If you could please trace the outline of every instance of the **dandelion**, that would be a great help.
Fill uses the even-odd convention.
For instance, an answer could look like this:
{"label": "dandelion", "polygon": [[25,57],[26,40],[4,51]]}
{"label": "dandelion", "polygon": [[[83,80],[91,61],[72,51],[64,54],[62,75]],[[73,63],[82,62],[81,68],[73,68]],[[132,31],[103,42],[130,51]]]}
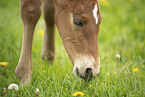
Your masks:
{"label": "dandelion", "polygon": [[35,95],[36,96],[38,96],[39,92],[38,94],[39,90],[40,89],[36,88]]}
{"label": "dandelion", "polygon": [[19,89],[17,84],[10,84],[8,87],[8,89],[12,89],[17,90]]}
{"label": "dandelion", "polygon": [[9,63],[6,62],[0,62],[0,65],[5,66]]}
{"label": "dandelion", "polygon": [[43,69],[43,73],[46,73],[45,69],[44,71]]}
{"label": "dandelion", "polygon": [[139,68],[136,68],[132,69],[132,72],[138,72],[139,70]]}
{"label": "dandelion", "polygon": [[38,93],[39,91],[38,87],[37,89],[36,87],[36,92],[34,93]]}
{"label": "dandelion", "polygon": [[118,59],[120,59],[120,55],[118,54],[117,54],[114,56]]}
{"label": "dandelion", "polygon": [[93,86],[91,85],[90,83],[89,87]]}
{"label": "dandelion", "polygon": [[104,6],[108,6],[109,4],[110,3],[106,0],[100,0],[100,4],[101,2]]}
{"label": "dandelion", "polygon": [[83,96],[86,95],[82,92],[78,92],[80,91],[73,93],[73,96]]}
{"label": "dandelion", "polygon": [[44,34],[44,30],[39,30],[38,32],[42,37]]}

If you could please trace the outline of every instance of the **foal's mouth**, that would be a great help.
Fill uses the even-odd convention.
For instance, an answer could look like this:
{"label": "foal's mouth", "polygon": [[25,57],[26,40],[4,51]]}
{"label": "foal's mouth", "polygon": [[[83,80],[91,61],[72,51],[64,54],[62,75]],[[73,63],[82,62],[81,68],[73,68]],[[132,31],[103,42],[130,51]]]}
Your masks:
{"label": "foal's mouth", "polygon": [[[91,69],[92,68],[88,68],[86,71],[86,75],[84,76],[80,74],[78,69],[76,69],[77,75],[77,77],[84,79],[86,81],[90,81],[96,78],[97,77],[93,77],[93,73]],[[99,73],[95,76],[99,76],[100,73]]]}

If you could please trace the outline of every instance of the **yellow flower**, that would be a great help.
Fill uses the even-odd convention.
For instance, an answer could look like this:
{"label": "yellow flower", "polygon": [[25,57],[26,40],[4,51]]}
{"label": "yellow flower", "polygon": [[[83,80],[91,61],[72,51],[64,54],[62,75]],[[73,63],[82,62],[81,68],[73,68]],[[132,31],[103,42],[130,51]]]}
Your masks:
{"label": "yellow flower", "polygon": [[80,91],[73,93],[73,96],[83,96],[86,95],[82,92],[78,92]]}
{"label": "yellow flower", "polygon": [[89,87],[93,86],[91,85],[90,83]]}
{"label": "yellow flower", "polygon": [[6,62],[0,62],[0,65],[5,66],[9,63]]}
{"label": "yellow flower", "polygon": [[39,30],[38,33],[43,36],[44,32],[44,30]]}
{"label": "yellow flower", "polygon": [[110,3],[106,0],[100,0],[100,4],[101,2],[104,6],[108,6],[109,4]]}
{"label": "yellow flower", "polygon": [[43,69],[43,73],[46,73],[45,69],[44,71]]}
{"label": "yellow flower", "polygon": [[132,72],[138,72],[139,70],[139,68],[136,68],[132,69]]}

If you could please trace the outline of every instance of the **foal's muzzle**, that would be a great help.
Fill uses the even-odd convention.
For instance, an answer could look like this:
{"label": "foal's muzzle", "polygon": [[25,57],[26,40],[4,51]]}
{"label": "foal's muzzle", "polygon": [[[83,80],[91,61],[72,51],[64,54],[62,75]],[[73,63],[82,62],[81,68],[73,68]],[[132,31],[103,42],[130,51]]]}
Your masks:
{"label": "foal's muzzle", "polygon": [[[84,70],[84,74],[80,74],[78,68],[76,68],[77,76],[85,80],[86,81],[91,81],[94,77],[93,76],[93,72],[92,68],[87,68]],[[96,76],[98,76],[100,74],[98,73]]]}
{"label": "foal's muzzle", "polygon": [[97,62],[92,58],[90,57],[81,57],[80,59],[74,62],[74,64],[73,73],[77,76],[84,79],[84,80],[88,81],[92,80],[92,78],[96,77],[99,73],[100,63],[99,65],[100,61],[99,59]]}

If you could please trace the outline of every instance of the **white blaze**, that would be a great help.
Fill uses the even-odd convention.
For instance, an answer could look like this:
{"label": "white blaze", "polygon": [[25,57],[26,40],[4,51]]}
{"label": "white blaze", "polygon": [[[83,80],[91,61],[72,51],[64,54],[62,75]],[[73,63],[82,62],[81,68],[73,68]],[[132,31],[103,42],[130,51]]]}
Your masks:
{"label": "white blaze", "polygon": [[97,11],[98,7],[97,9],[97,5],[96,3],[93,10],[93,15],[95,20],[96,26],[98,22]]}

